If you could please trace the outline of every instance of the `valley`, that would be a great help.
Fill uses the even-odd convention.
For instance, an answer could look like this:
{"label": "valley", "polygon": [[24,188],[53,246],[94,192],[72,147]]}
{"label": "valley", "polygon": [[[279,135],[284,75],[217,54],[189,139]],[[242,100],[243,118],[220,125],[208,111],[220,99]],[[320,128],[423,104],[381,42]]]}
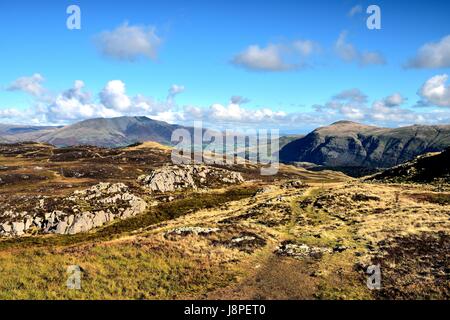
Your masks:
{"label": "valley", "polygon": [[[441,189],[441,184],[355,179],[338,172],[326,171],[315,172],[282,164],[276,176],[260,176],[257,165],[218,167],[173,167],[169,164],[170,148],[152,142],[127,148],[109,149],[94,147],[56,148],[50,145],[37,143],[0,145],[0,205],[15,213],[2,216],[0,224],[20,220],[24,211],[35,218],[56,211],[77,215],[68,209],[78,206],[79,212],[117,212],[113,218],[88,230],[66,234],[58,234],[57,229],[28,229],[19,234],[2,237],[0,241],[0,299],[448,299],[450,292],[448,257],[450,251],[449,192]],[[108,187],[123,184],[129,193],[145,202],[145,209],[122,219],[119,213],[127,209],[127,203],[121,200],[107,207],[92,207],[92,202],[115,197],[115,193],[88,198],[93,195],[85,190],[102,190],[106,183]],[[79,265],[82,271],[81,290],[71,290],[66,287],[67,269],[71,265]],[[366,269],[371,265],[381,265],[381,290],[368,290]],[[189,176],[190,169],[206,174],[207,180],[197,180],[204,174]],[[186,178],[181,184],[176,181],[180,173]],[[141,176],[149,176],[144,185]],[[239,179],[230,183],[226,182],[232,177]]]}

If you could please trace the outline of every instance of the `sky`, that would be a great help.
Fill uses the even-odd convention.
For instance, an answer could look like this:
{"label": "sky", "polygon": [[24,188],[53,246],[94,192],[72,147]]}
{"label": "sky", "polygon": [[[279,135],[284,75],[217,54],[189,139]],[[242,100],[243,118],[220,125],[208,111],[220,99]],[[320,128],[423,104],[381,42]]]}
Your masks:
{"label": "sky", "polygon": [[[0,123],[47,125],[70,124],[87,118],[144,115],[157,120],[190,125],[200,120],[210,127],[255,128],[278,128],[282,131],[304,133],[313,128],[341,120],[347,120],[388,127],[418,124],[450,124],[450,33],[450,2],[438,0],[421,1],[295,0],[257,0],[124,1],[88,0],[32,1],[0,1]],[[381,29],[368,29],[366,21],[372,15],[366,11],[370,5],[377,5],[380,10]],[[80,29],[68,29],[67,21],[72,15],[66,11],[71,4],[80,8]]]}

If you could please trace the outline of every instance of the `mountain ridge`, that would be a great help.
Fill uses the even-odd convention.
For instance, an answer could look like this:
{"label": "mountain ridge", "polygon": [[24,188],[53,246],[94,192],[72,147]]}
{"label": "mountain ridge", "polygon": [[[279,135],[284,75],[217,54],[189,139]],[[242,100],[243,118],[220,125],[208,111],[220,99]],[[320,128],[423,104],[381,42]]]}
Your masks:
{"label": "mountain ridge", "polygon": [[113,118],[96,118],[84,120],[67,126],[56,128],[52,130],[41,130],[31,135],[30,134],[10,135],[0,136],[0,142],[2,138],[8,142],[32,141],[49,143],[59,147],[73,146],[78,145],[89,145],[101,147],[122,147],[139,142],[148,141],[152,141],[167,145],[171,145],[171,135],[174,130],[183,128],[192,131],[192,128],[175,125],[141,116],[131,117],[124,116]]}
{"label": "mountain ridge", "polygon": [[385,168],[394,166],[413,159],[417,156],[424,153],[441,151],[450,146],[450,125],[438,125],[432,126],[418,125],[396,128],[385,128],[367,125],[349,121],[341,121],[328,126],[318,128],[304,137],[290,143],[280,150],[280,160],[284,162],[307,162],[334,167],[356,167]]}

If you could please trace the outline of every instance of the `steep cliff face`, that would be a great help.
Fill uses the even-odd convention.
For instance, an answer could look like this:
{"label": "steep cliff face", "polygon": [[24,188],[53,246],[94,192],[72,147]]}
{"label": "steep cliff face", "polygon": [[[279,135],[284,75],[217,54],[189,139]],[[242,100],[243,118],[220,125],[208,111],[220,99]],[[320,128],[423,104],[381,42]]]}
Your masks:
{"label": "steep cliff face", "polygon": [[347,121],[341,121],[326,127],[317,129],[306,136],[287,145],[280,151],[280,160],[284,162],[308,162],[328,166],[352,166],[388,168],[413,159],[422,153],[441,151],[450,146],[450,126],[412,126],[392,129],[369,126]]}

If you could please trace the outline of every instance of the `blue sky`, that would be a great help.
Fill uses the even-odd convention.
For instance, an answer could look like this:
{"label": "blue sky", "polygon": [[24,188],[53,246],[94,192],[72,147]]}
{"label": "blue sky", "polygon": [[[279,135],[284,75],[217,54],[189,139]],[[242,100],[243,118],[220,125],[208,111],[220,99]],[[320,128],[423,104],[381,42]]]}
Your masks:
{"label": "blue sky", "polygon": [[[181,1],[93,1],[26,1],[0,2],[0,35],[2,42],[0,53],[0,123],[20,123],[57,124],[74,122],[91,116],[144,115],[172,122],[187,123],[200,119],[218,126],[273,126],[285,130],[302,132],[316,126],[343,119],[388,126],[394,126],[418,123],[450,123],[450,83],[445,76],[450,73],[450,31],[450,4],[446,1],[335,1],[327,0],[305,1],[205,0]],[[382,30],[369,30],[366,26],[366,9],[372,3],[381,8]],[[73,3],[81,8],[81,30],[68,30],[66,26],[66,8]]]}

